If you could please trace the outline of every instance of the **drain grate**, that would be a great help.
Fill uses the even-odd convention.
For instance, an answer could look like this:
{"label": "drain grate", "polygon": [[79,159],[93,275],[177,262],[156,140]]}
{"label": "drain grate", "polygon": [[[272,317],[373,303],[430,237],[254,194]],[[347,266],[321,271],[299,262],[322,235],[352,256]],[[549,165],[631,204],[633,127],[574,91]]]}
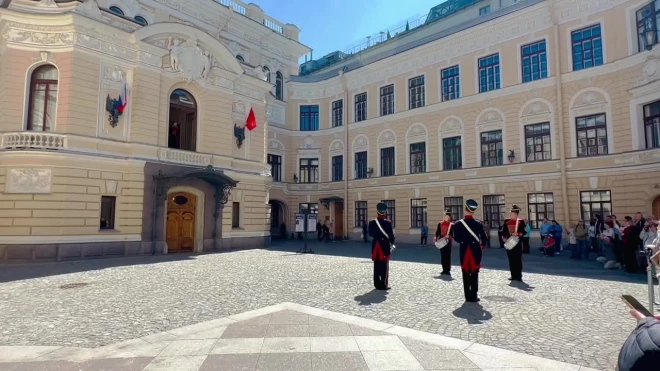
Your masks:
{"label": "drain grate", "polygon": [[90,284],[88,283],[81,282],[79,283],[73,283],[62,285],[58,288],[63,289],[72,289],[84,287]]}

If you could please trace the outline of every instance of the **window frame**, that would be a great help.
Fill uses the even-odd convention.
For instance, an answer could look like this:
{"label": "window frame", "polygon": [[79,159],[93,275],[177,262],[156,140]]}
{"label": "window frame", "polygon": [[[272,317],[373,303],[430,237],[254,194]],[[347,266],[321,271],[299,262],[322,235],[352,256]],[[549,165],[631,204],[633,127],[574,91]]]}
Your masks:
{"label": "window frame", "polygon": [[396,228],[396,200],[381,200],[381,202],[385,203],[387,206],[387,210],[385,216],[385,218],[390,220],[392,224],[392,229]]}
{"label": "window frame", "polygon": [[[390,147],[380,148],[380,176],[383,177],[396,176],[396,147],[392,146]],[[383,151],[389,151],[391,148],[392,156],[390,157],[388,156],[384,156],[385,152]],[[385,170],[391,168],[391,173],[387,172],[386,174]]]}
{"label": "window frame", "polygon": [[[539,162],[552,160],[552,130],[551,126],[549,122],[542,122],[540,123],[536,123],[525,125],[523,126],[525,146],[525,162]],[[533,133],[528,135],[528,128],[535,127],[537,126],[547,126],[547,132],[543,132],[540,134]],[[542,151],[536,151],[537,142],[535,143],[536,138],[541,138]],[[529,148],[530,147],[528,141],[531,138],[534,142],[532,146],[534,151],[530,153]],[[536,155],[540,153],[542,155],[542,159],[536,159]],[[546,144],[548,147],[547,158],[545,148]],[[548,140],[547,144],[543,140],[546,136]],[[532,160],[530,160],[530,154],[534,155]]]}
{"label": "window frame", "polygon": [[[271,175],[273,179],[273,182],[281,182],[282,178],[282,157],[281,155],[273,154],[267,154],[267,163],[271,165]],[[273,161],[275,158],[277,161]],[[274,170],[276,169],[277,171]]]}
{"label": "window frame", "polygon": [[337,155],[331,157],[331,169],[332,177],[331,181],[334,182],[344,181],[343,175],[344,174],[343,167],[343,155]]}
{"label": "window frame", "polygon": [[[660,18],[660,3],[653,0],[652,1],[639,9],[635,13],[636,34],[638,43],[638,51],[641,52],[646,50],[646,40],[645,33],[647,30],[647,21],[650,21],[651,25],[651,30],[655,31],[655,39],[653,45],[659,44],[660,36],[660,31],[658,25]],[[650,17],[643,17],[640,21],[639,16],[647,7],[652,9]]]}
{"label": "window frame", "polygon": [[368,174],[368,151],[360,151],[354,153],[354,179],[366,179]]}
{"label": "window frame", "polygon": [[[454,137],[442,138],[442,143],[443,171],[445,170],[449,171],[462,169],[462,136],[452,136]],[[457,152],[458,162],[458,167],[451,166],[447,166],[451,162],[455,164],[456,162],[456,158],[451,156],[447,156],[447,151]],[[459,143],[458,145],[447,146],[445,141],[451,140],[455,140],[458,139]],[[457,153],[452,153],[455,155]]]}
{"label": "window frame", "polygon": [[[426,141],[410,143],[408,148],[409,152],[409,173],[412,174],[427,173],[427,160]],[[418,147],[414,149],[415,145]]]}
{"label": "window frame", "polygon": [[[49,115],[48,107],[49,105],[49,99],[51,90],[55,90],[55,106],[53,114],[52,112],[53,124],[55,122],[57,111],[57,103],[59,96],[59,71],[53,64],[43,64],[33,70],[30,76],[30,81],[28,99],[28,111],[26,129],[28,131],[36,131],[34,128],[33,115],[35,107],[34,102],[35,94],[37,85],[42,84],[46,86],[44,93],[44,102],[41,127],[41,132],[50,132],[54,130],[54,128],[46,128],[46,120]],[[34,78],[38,71],[47,68],[52,68],[58,76],[57,80],[41,79]]]}
{"label": "window frame", "polygon": [[[103,195],[100,200],[99,223],[99,230],[108,231],[116,230],[115,229],[116,211],[116,207],[117,197],[113,196]],[[104,205],[106,205],[103,200],[111,200],[109,214],[109,218],[105,219],[107,223],[105,227],[101,224],[101,220],[103,220],[104,212]]]}
{"label": "window frame", "polygon": [[[520,48],[521,57],[520,61],[521,73],[521,79],[522,83],[532,82],[544,79],[548,77],[547,43],[545,39],[522,45]],[[529,78],[526,78],[525,65],[526,60],[529,61]],[[534,78],[533,66],[538,66],[538,77]],[[537,50],[533,52],[531,50],[534,46],[538,46]],[[537,63],[533,62],[533,57],[537,57]],[[529,48],[530,50],[526,55],[525,48]],[[542,51],[540,44],[542,44]]]}
{"label": "window frame", "polygon": [[[308,158],[299,158],[299,177],[298,182],[302,184],[319,183],[320,179],[319,167],[320,163],[318,158]],[[312,163],[316,160],[316,164]],[[307,181],[303,181],[304,177]],[[314,179],[311,178],[315,175]],[[305,174],[305,177],[302,176]]]}
{"label": "window frame", "polygon": [[[410,228],[420,228],[425,225],[428,225],[428,202],[427,198],[415,198],[410,200]],[[422,205],[416,205],[418,201]]]}
{"label": "window frame", "polygon": [[[660,100],[656,100],[656,101],[645,104],[642,108],[643,124],[644,135],[645,141],[645,149],[649,149],[660,148]],[[658,106],[658,114],[647,114],[647,108],[651,108],[654,104]],[[651,138],[649,138],[649,127],[651,128],[655,127],[657,129],[651,131]],[[652,141],[651,145],[649,145],[649,139]]]}
{"label": "window frame", "polygon": [[[609,142],[609,134],[607,124],[607,116],[605,112],[575,117],[575,127],[576,143],[577,157],[580,158],[593,157],[606,155],[610,154]],[[596,142],[597,154],[591,155],[589,153],[589,149],[595,146],[588,146],[588,140],[591,139],[587,136],[587,141],[586,154],[581,154],[580,137],[580,132],[587,132],[590,130],[596,130]],[[578,125],[579,120],[583,120],[594,117],[595,121],[600,116],[604,117],[604,122],[602,125],[598,125],[590,127],[588,126],[581,128]],[[605,129],[605,142],[606,152],[602,153],[597,149],[601,146],[598,143],[598,129]]]}
{"label": "window frame", "polygon": [[232,201],[232,229],[240,229],[240,202],[238,202],[234,201],[233,203]]}
{"label": "window frame", "polygon": [[[478,70],[477,76],[478,92],[483,93],[501,89],[501,62],[500,53],[499,52],[478,58],[477,64]],[[482,73],[484,73],[486,82],[484,85],[482,82]],[[492,78],[492,88],[489,88],[489,78]],[[487,62],[489,59],[493,59],[496,57],[497,62]],[[485,61],[489,64],[482,65],[482,61]],[[490,71],[492,71],[492,77],[490,72]]]}
{"label": "window frame", "polygon": [[367,223],[368,205],[368,201],[355,201],[355,209],[354,228],[362,228],[362,225]]}
{"label": "window frame", "polygon": [[[318,104],[314,105],[299,105],[299,131],[318,131],[320,128],[320,108]],[[304,122],[308,122],[307,126],[302,125]]]}
{"label": "window frame", "polygon": [[[571,61],[572,71],[578,71],[600,66],[605,64],[605,59],[603,33],[603,29],[600,22],[571,31],[569,38],[571,49]],[[574,35],[585,32],[589,30],[593,31],[596,27],[598,30],[598,36],[589,36],[588,40],[592,46],[591,45],[590,52],[591,58],[588,59],[592,62],[590,66],[585,66],[586,62],[584,45],[587,39],[580,38],[578,41],[574,41]],[[600,63],[598,63],[598,58],[594,52],[595,48],[593,46],[595,40],[597,40],[600,45]],[[576,44],[580,44],[581,51],[579,52],[581,58],[579,68],[576,68],[577,61],[575,57],[578,53],[576,53]]]}
{"label": "window frame", "polygon": [[355,95],[354,98],[354,122],[359,122],[368,120],[368,97],[367,92],[363,92]]}
{"label": "window frame", "polygon": [[[503,223],[506,218],[506,206],[505,202],[506,200],[504,194],[495,194],[491,195],[483,195],[483,213],[484,217],[483,221],[488,222],[491,229],[496,229]],[[498,219],[493,221],[492,216],[498,214]],[[496,196],[498,198],[495,203],[489,201],[495,200]],[[497,207],[499,211],[495,211]],[[497,223],[493,222],[497,221]]]}
{"label": "window frame", "polygon": [[[460,65],[456,65],[440,70],[440,82],[441,96],[442,102],[443,102],[461,98],[460,89]],[[456,72],[454,75],[454,69]]]}
{"label": "window frame", "polygon": [[[499,166],[504,164],[504,152],[503,129],[495,129],[497,130],[484,131],[479,133],[480,143],[481,167]],[[495,164],[492,163],[493,159],[490,155],[493,151],[489,148],[487,149],[488,157],[486,163],[485,162],[486,158],[484,156],[484,145],[490,146],[492,144],[496,144],[499,143],[501,147],[499,150],[496,148],[497,157],[495,159]],[[499,141],[493,140],[486,140],[486,142],[482,136],[499,132],[500,136]]]}
{"label": "window frame", "polygon": [[134,17],[134,21],[139,24],[145,26],[149,25],[149,24],[145,17],[138,15]]}
{"label": "window frame", "polygon": [[[384,116],[396,113],[395,112],[395,88],[394,84],[389,84],[379,88],[380,116]],[[391,89],[391,92],[386,90]]]}
{"label": "window frame", "polygon": [[110,13],[124,17],[125,17],[125,13],[120,7],[116,6],[113,5],[108,8],[108,10]]}
{"label": "window frame", "polygon": [[425,75],[420,75],[408,79],[408,109],[410,110],[423,107],[425,106]]}
{"label": "window frame", "polygon": [[275,95],[277,100],[284,101],[284,86],[283,75],[280,71],[276,71]]}
{"label": "window frame", "polygon": [[481,16],[486,15],[490,13],[491,13],[491,9],[490,4],[479,8],[479,15]]}
{"label": "window frame", "polygon": [[[579,191],[579,195],[580,211],[580,215],[585,224],[591,225],[591,223],[594,213],[599,213],[604,219],[606,215],[613,215],[612,205],[613,203],[612,198],[612,194],[611,190],[606,190],[600,189],[598,190]],[[597,201],[593,201],[592,196],[596,193],[601,194],[601,200]],[[589,210],[588,212],[590,216],[589,218],[585,218],[585,210],[584,206],[589,203]],[[606,214],[603,210],[603,204],[609,204],[609,209]],[[600,207],[599,211],[594,212],[593,205],[597,203]],[[609,201],[602,201],[602,195],[604,194],[608,195]],[[583,201],[584,194],[589,193],[589,201]]]}
{"label": "window frame", "polygon": [[450,209],[452,212],[452,216],[453,220],[463,219],[464,215],[464,198],[461,196],[451,196],[449,197],[444,197],[443,203],[444,205],[444,209]]}
{"label": "window frame", "polygon": [[343,126],[343,99],[339,99],[331,102],[331,128],[339,127]]}
{"label": "window frame", "polygon": [[[545,217],[549,220],[555,220],[554,192],[533,192],[527,194],[528,216],[528,220],[530,224],[530,228],[535,230],[540,229],[540,225]],[[543,204],[544,211],[540,213],[539,206]],[[543,201],[539,203],[539,196],[543,196]],[[532,201],[532,196],[536,196],[536,201]],[[548,202],[548,195],[553,200]],[[551,211],[548,210],[548,206],[551,206]]]}

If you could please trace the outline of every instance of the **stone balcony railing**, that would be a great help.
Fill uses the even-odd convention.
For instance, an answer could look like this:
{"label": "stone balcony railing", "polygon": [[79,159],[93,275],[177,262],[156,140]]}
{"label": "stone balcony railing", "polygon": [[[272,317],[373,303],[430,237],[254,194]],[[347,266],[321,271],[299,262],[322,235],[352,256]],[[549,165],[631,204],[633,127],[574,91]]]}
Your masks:
{"label": "stone balcony railing", "polygon": [[58,150],[67,148],[67,139],[66,135],[53,133],[30,131],[32,132],[25,132],[5,133],[1,134],[0,149],[23,149],[25,148]]}
{"label": "stone balcony railing", "polygon": [[212,155],[187,151],[168,148],[160,148],[158,154],[159,160],[166,162],[171,162],[175,163],[202,166],[206,166],[211,165]]}

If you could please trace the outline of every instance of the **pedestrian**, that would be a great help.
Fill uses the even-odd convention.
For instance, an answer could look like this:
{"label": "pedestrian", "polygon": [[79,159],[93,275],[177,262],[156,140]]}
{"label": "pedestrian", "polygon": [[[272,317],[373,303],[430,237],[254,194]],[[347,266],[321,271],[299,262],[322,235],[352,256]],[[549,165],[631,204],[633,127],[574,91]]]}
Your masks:
{"label": "pedestrian", "polygon": [[522,282],[522,272],[523,268],[522,257],[522,244],[521,237],[525,235],[526,225],[524,219],[519,218],[520,207],[514,204],[510,210],[510,217],[505,220],[505,227],[503,231],[502,241],[507,241],[511,238],[517,238],[517,242],[515,239],[510,240],[516,242],[514,246],[507,249],[507,254],[511,276],[510,276],[509,280]]}
{"label": "pedestrian", "polygon": [[636,327],[625,341],[618,355],[617,371],[638,371],[657,370],[660,363],[660,316],[651,317],[647,317],[635,310],[631,310],[630,313],[637,321]]}
{"label": "pedestrian", "polygon": [[617,269],[621,267],[620,263],[617,262],[615,252],[615,247],[616,235],[614,231],[615,227],[613,222],[611,220],[604,222],[605,228],[599,237],[600,241],[600,247],[602,250],[604,256],[601,260],[601,258],[597,259],[604,264],[605,269]]}
{"label": "pedestrian", "polygon": [[427,242],[429,230],[425,222],[420,229],[421,237],[420,242],[420,246],[427,246]]}
{"label": "pedestrian", "polygon": [[453,238],[460,244],[460,259],[463,278],[463,282],[464,294],[466,302],[477,302],[481,300],[478,297],[478,276],[481,265],[482,251],[485,247],[484,243],[486,238],[482,224],[475,220],[473,214],[477,210],[478,206],[477,202],[469,198],[464,204],[465,212],[465,217],[454,224]]}
{"label": "pedestrian", "polygon": [[328,227],[327,222],[324,222],[323,227],[323,234],[324,238],[323,238],[326,243],[329,242],[330,238],[329,225]]}
{"label": "pedestrian", "polygon": [[394,243],[395,239],[391,222],[385,218],[387,205],[381,202],[377,204],[377,218],[370,221],[368,229],[369,235],[373,238],[372,243],[372,260],[374,263],[374,272],[373,274],[374,286],[376,290],[390,290],[388,282],[389,276],[389,264],[391,252],[394,248]]}
{"label": "pedestrian", "polygon": [[362,227],[362,237],[364,242],[368,242],[368,235],[367,223],[365,222],[363,222]]}
{"label": "pedestrian", "polygon": [[555,239],[555,250],[554,254],[559,255],[561,250],[561,246],[563,233],[563,228],[556,220],[552,220],[552,228],[551,230],[553,234],[553,238]]}
{"label": "pedestrian", "polygon": [[329,225],[329,237],[332,242],[336,241],[335,240],[334,232],[335,233],[334,223],[332,220]]}
{"label": "pedestrian", "polygon": [[317,229],[317,238],[319,242],[322,241],[323,235],[323,225],[319,222],[321,221],[317,221],[316,227]]}
{"label": "pedestrian", "polygon": [[451,220],[452,218],[452,212],[450,209],[446,209],[443,218],[442,222],[438,223],[434,239],[433,238],[434,243],[438,240],[445,237],[448,241],[447,245],[440,249],[442,270],[441,275],[451,275],[450,271],[451,269],[451,248],[452,230],[453,224]]}
{"label": "pedestrian", "polygon": [[531,227],[531,223],[526,223],[525,234],[522,238],[522,243],[523,251],[521,252],[528,254],[530,253],[530,247]]}
{"label": "pedestrian", "polygon": [[504,235],[504,229],[506,228],[505,224],[503,224],[500,222],[499,221],[498,228],[498,239],[500,248],[503,249],[504,247],[504,240],[502,239]]}
{"label": "pedestrian", "polygon": [[575,227],[572,227],[565,231],[568,237],[568,248],[571,250],[571,254],[570,259],[577,259],[580,257],[580,253],[578,249],[577,242],[575,234]]}
{"label": "pedestrian", "polygon": [[574,229],[574,232],[577,244],[578,254],[578,259],[589,260],[590,243],[589,236],[589,232],[586,227],[583,219],[579,219]]}
{"label": "pedestrian", "polygon": [[635,223],[632,217],[626,215],[625,220],[626,226],[622,234],[623,238],[622,242],[623,254],[623,259],[626,272],[631,273],[635,273],[639,271],[638,261],[640,240],[639,239],[639,233],[635,227]]}
{"label": "pedestrian", "polygon": [[542,246],[545,246],[545,240],[547,235],[551,234],[550,231],[552,227],[552,224],[547,218],[543,218],[543,222],[539,225],[539,230],[541,237],[542,242]]}
{"label": "pedestrian", "polygon": [[482,222],[483,227],[485,235],[486,235],[486,248],[490,249],[491,248],[490,235],[490,222],[486,220]]}

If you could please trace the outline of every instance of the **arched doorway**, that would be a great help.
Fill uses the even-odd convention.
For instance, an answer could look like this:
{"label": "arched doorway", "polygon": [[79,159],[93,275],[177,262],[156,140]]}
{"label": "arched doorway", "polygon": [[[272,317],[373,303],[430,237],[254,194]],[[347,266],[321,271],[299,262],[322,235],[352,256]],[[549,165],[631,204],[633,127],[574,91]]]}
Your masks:
{"label": "arched doorway", "polygon": [[[289,227],[286,223],[286,206],[283,202],[276,200],[269,200],[269,204],[271,205],[270,219],[271,233],[272,238],[279,239],[286,238],[287,230]],[[283,229],[282,224],[286,224]]]}
{"label": "arched doorway", "polygon": [[197,197],[191,193],[183,192],[175,192],[168,195],[166,219],[166,240],[169,253],[184,252],[191,252],[195,250],[196,217]]}
{"label": "arched doorway", "polygon": [[652,204],[652,211],[653,215],[656,219],[660,218],[660,196],[657,196],[654,200]]}
{"label": "arched doorway", "polygon": [[169,109],[168,140],[168,147],[171,148],[192,151],[196,151],[197,123],[197,105],[193,95],[182,89],[175,89],[170,96]]}

